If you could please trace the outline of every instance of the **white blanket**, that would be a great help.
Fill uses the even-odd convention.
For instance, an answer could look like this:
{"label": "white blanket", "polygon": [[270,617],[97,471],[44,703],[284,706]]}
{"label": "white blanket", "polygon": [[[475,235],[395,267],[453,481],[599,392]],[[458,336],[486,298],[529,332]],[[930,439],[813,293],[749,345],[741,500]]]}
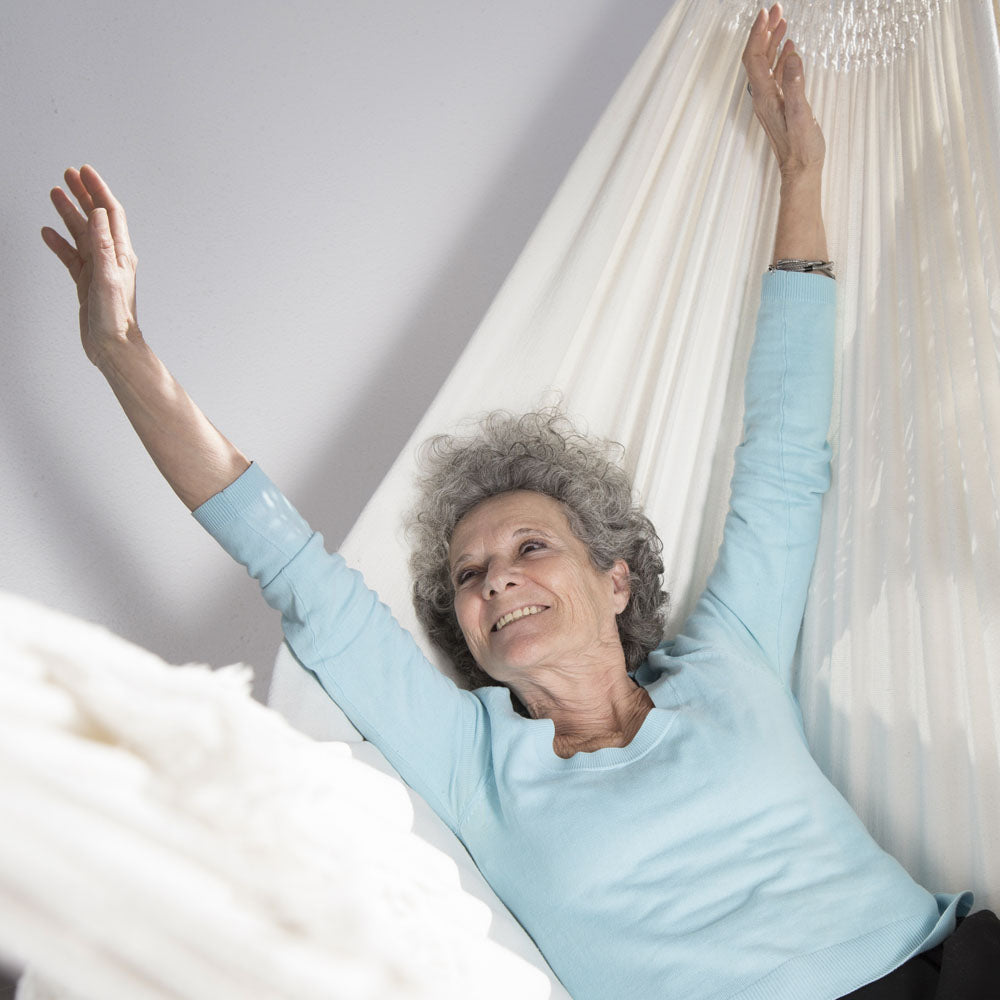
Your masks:
{"label": "white blanket", "polygon": [[[4,817],[0,835],[0,957],[18,966],[30,965],[56,996],[132,1000],[256,998],[542,998],[566,995],[552,984],[536,950],[527,962],[502,945],[515,937],[485,902],[491,895],[468,860],[463,867],[413,832],[415,810],[403,785],[354,757],[346,743],[314,743],[249,697],[249,671],[239,665],[213,672],[202,666],[169,667],[156,657],[108,632],[12,595],[0,594],[0,794]],[[415,819],[432,837],[461,846],[427,811]]]}

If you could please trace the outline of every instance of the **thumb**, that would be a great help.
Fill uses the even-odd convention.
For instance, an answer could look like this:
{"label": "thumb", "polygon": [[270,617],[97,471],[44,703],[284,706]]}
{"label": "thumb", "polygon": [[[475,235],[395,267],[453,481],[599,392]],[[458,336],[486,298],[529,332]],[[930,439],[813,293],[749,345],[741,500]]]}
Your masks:
{"label": "thumb", "polygon": [[806,104],[804,89],[803,64],[801,58],[794,52],[789,55],[784,67],[782,82],[782,91],[785,99],[786,113],[800,110]]}
{"label": "thumb", "polygon": [[802,60],[797,52],[791,52],[788,56],[781,79],[781,87],[786,99],[791,96],[793,100],[801,97],[805,88],[805,84],[802,78]]}

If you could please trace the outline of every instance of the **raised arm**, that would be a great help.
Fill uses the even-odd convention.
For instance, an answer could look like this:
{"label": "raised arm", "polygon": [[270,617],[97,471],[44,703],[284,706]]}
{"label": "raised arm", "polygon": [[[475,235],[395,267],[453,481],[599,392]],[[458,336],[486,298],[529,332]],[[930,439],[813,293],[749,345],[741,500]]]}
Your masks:
{"label": "raised arm", "polygon": [[213,426],[147,344],[136,321],[136,257],[129,238],[125,212],[97,171],[86,165],[79,170],[67,169],[64,180],[80,205],[79,209],[59,186],[51,190],[51,198],[74,241],[74,247],[49,226],[42,229],[42,239],[66,267],[77,286],[81,340],[87,357],[104,375],[158,469],[182,501],[192,510],[233,482],[250,464],[246,457]]}
{"label": "raised arm", "polygon": [[456,829],[468,795],[477,787],[485,744],[482,707],[473,694],[460,690],[425,659],[413,639],[340,557],[325,552],[322,536],[314,532],[258,467],[251,464],[207,419],[146,344],[135,318],[135,257],[127,231],[124,211],[96,171],[88,167],[66,171],[66,180],[82,211],[57,187],[51,197],[75,242],[75,248],[49,227],[42,230],[43,239],[66,266],[78,287],[81,337],[87,357],[103,372],[159,470],[199,521],[260,583],[265,600],[282,613],[282,624],[291,648],[368,739],[374,742],[408,782]]}
{"label": "raised arm", "polygon": [[[743,437],[735,456],[730,505],[719,555],[703,595],[674,645],[674,652],[730,638],[748,661],[759,654],[782,679],[787,679],[801,624],[819,533],[822,497],[830,485],[830,449],[826,440],[831,410],[833,345],[836,298],[835,282],[820,274],[796,274],[782,269],[764,276],[756,332],[746,374]],[[767,14],[761,11],[751,30],[743,58],[751,84],[755,110],[768,135],[781,172],[781,200],[773,258],[826,261],[827,250],[820,203],[820,184],[825,144],[805,97],[801,61],[788,42],[779,56],[777,52],[786,27],[778,4]]]}

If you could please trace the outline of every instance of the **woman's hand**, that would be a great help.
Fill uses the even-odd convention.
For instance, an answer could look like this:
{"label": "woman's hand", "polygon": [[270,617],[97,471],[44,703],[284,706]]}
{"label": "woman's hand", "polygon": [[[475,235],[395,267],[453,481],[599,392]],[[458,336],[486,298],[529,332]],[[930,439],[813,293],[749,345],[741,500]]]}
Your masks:
{"label": "woman's hand", "polygon": [[81,340],[87,357],[95,365],[108,349],[124,341],[142,339],[136,320],[136,276],[137,259],[130,242],[124,210],[95,169],[85,165],[78,171],[70,167],[64,174],[67,185],[79,203],[83,214],[60,187],[52,189],[50,197],[75,242],[75,248],[53,229],[43,226],[42,239],[66,267],[77,286]]}
{"label": "woman's hand", "polygon": [[136,322],[135,278],[137,261],[128,234],[124,210],[94,168],[67,169],[64,179],[83,211],[83,215],[60,188],[52,189],[51,198],[75,242],[75,248],[50,227],[42,228],[42,239],[67,268],[78,289],[81,340],[88,358],[101,370],[154,462],[182,501],[192,510],[233,482],[251,462],[212,425],[145,342]]}
{"label": "woman's hand", "polygon": [[778,49],[787,27],[780,4],[775,3],[769,11],[761,10],[752,26],[742,59],[750,84],[754,110],[768,137],[778,162],[783,181],[805,176],[817,176],[821,173],[825,154],[825,141],[805,95],[802,61],[790,40],[786,41],[779,55]]}

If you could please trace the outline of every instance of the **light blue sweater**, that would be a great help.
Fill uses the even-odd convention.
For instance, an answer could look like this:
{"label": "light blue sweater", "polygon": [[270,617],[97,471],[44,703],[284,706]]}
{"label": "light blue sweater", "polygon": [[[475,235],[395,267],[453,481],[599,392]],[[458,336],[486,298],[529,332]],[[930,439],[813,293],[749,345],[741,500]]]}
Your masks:
{"label": "light blue sweater", "polygon": [[788,681],[817,543],[822,495],[828,487],[835,283],[823,277],[780,272],[764,276],[756,339],[747,372],[744,438],[737,455],[723,544],[705,592],[677,637],[658,648],[635,674],[655,703],[631,745],[560,758],[554,753],[552,720],[523,718],[514,711],[506,688],[459,689],[432,666],[359,576],[333,555],[256,465],[194,515],[260,583],[267,602],[281,612],[288,644],[360,730],[461,839],[489,883],[533,938],[575,1000],[651,1000],[657,998],[832,1000],[878,978],[947,935],[971,904],[971,896],[931,896],[880,848],[811,758]]}

